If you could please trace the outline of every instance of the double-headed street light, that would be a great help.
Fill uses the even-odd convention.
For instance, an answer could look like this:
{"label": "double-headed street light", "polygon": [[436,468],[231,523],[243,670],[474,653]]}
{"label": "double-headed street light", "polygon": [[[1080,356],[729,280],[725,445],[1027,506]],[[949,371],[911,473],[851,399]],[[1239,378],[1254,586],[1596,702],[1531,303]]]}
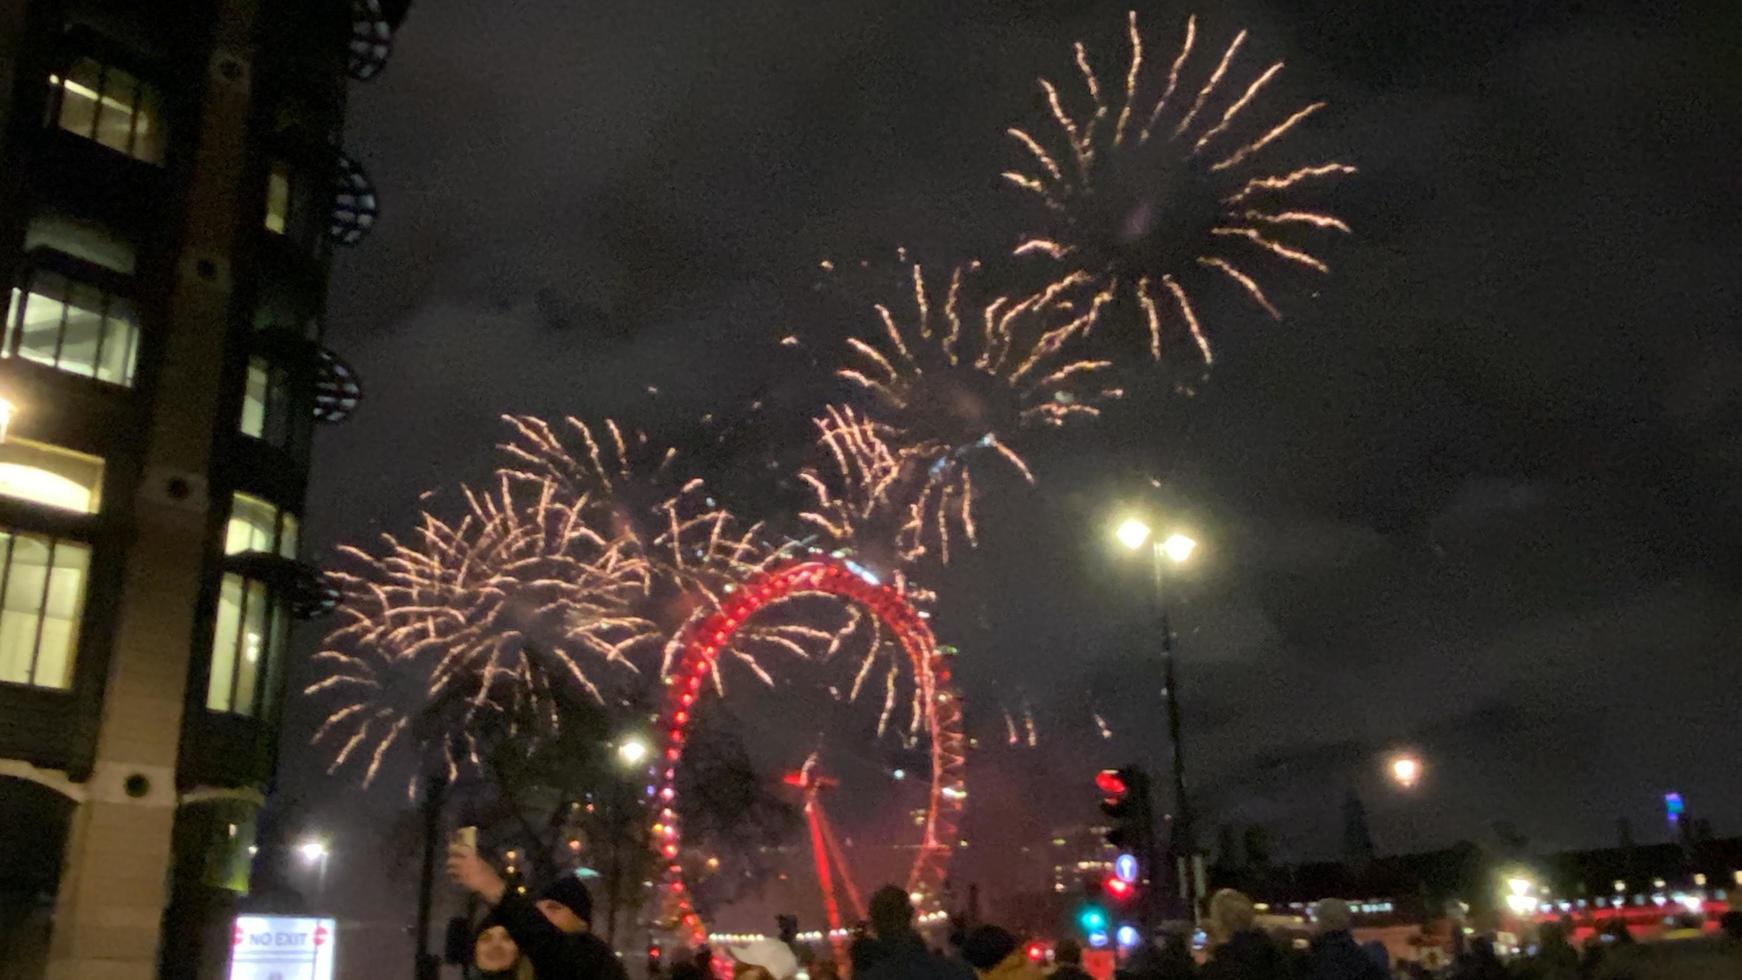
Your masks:
{"label": "double-headed street light", "polygon": [[1114,536],[1128,551],[1137,552],[1148,546],[1151,553],[1154,589],[1153,598],[1161,634],[1168,727],[1172,753],[1173,810],[1174,818],[1169,841],[1170,863],[1176,874],[1181,899],[1187,900],[1194,913],[1197,905],[1189,899],[1199,889],[1192,886],[1202,883],[1198,872],[1193,819],[1186,787],[1178,685],[1174,653],[1174,639],[1165,605],[1165,578],[1168,567],[1185,565],[1197,550],[1197,540],[1177,530],[1161,537],[1141,518],[1133,516],[1125,518],[1115,529]]}

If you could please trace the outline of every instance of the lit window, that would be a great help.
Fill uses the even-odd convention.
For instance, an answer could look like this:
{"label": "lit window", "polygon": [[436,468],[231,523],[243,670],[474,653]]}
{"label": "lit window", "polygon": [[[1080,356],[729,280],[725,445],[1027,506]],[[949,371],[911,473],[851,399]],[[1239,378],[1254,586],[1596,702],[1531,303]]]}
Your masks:
{"label": "lit window", "polygon": [[288,444],[291,427],[291,405],[288,373],[261,357],[254,357],[249,360],[239,429],[245,434],[280,447]]}
{"label": "lit window", "polygon": [[233,495],[226,536],[225,553],[231,555],[249,552],[275,553],[285,558],[295,559],[298,542],[298,523],[295,516],[271,503],[240,492]]}
{"label": "lit window", "polygon": [[104,465],[102,459],[14,439],[0,445],[0,495],[58,509],[84,513],[96,513],[99,509]]}
{"label": "lit window", "polygon": [[138,353],[139,330],[131,302],[104,289],[43,269],[29,271],[25,285],[12,289],[1,356],[15,356],[71,373],[123,386],[132,386]]}
{"label": "lit window", "polygon": [[273,233],[282,235],[286,233],[291,206],[291,185],[289,169],[285,163],[273,161],[268,179],[266,206],[264,221],[265,228]]}
{"label": "lit window", "polygon": [[166,142],[160,93],[127,72],[100,63],[89,57],[76,58],[64,76],[50,75],[49,119],[61,128],[147,163],[162,164]]}
{"label": "lit window", "polygon": [[289,618],[284,602],[273,594],[265,583],[231,573],[223,575],[217,608],[206,705],[209,711],[253,717],[261,712],[272,672],[278,665],[286,643]]}
{"label": "lit window", "polygon": [[91,550],[84,544],[0,527],[0,682],[63,690],[70,687]]}

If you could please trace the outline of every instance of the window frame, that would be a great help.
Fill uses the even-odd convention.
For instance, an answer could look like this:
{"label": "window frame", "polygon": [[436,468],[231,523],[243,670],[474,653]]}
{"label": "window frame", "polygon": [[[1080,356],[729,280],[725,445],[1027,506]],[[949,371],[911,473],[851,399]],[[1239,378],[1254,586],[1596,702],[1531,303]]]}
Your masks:
{"label": "window frame", "polygon": [[[293,616],[286,591],[264,576],[227,565],[220,574],[212,618],[212,635],[207,654],[206,690],[201,702],[207,714],[247,719],[256,722],[269,721],[276,709],[273,697],[288,649],[289,633]],[[249,675],[243,669],[252,602],[258,601],[263,610],[260,629],[261,649]],[[237,595],[233,626],[227,637],[224,628],[226,587],[234,583]],[[248,676],[246,710],[237,710],[242,701],[244,677]]]}
{"label": "window frame", "polygon": [[[152,73],[123,57],[117,57],[111,45],[82,31],[68,38],[43,83],[46,90],[42,126],[48,130],[63,132],[90,142],[139,163],[161,169],[166,167],[170,149],[169,98],[165,87],[153,80]],[[112,72],[125,76],[132,81],[131,100],[127,107],[127,139],[122,148],[100,138]],[[96,93],[88,125],[83,131],[65,123],[67,87],[70,81]],[[95,90],[82,82],[74,82],[73,75],[84,61],[93,64],[98,70]],[[139,126],[142,115],[153,126],[143,135]]]}
{"label": "window frame", "polygon": [[[4,324],[0,326],[0,361],[13,359],[123,390],[136,389],[145,335],[131,277],[46,246],[39,246],[28,252],[10,289]],[[78,286],[97,291],[101,298],[98,313],[101,323],[89,374],[69,367],[65,358],[67,333],[71,319],[66,310],[76,308],[71,301]],[[24,320],[33,298],[58,303],[62,308],[53,359],[45,360],[22,353],[25,341]],[[117,338],[125,347],[119,367],[120,380],[103,377],[103,356],[108,348],[111,322],[124,324]],[[36,291],[40,275],[57,276],[63,284],[59,294]],[[118,308],[124,312],[118,316],[113,313]]]}
{"label": "window frame", "polygon": [[[240,489],[231,491],[229,508],[225,524],[224,552],[227,559],[245,555],[270,555],[290,561],[297,561],[297,551],[300,546],[301,520],[291,509],[267,498]],[[236,522],[239,499],[251,506],[257,505],[270,510],[272,517],[268,547],[264,549],[250,547],[231,551],[231,532]],[[248,524],[250,541],[258,529],[257,525]]]}
{"label": "window frame", "polygon": [[[98,562],[96,545],[88,536],[61,530],[33,527],[29,523],[0,519],[0,534],[5,536],[5,545],[0,551],[0,623],[6,619],[5,597],[12,588],[16,550],[20,537],[46,542],[47,548],[43,577],[42,596],[34,612],[35,625],[28,667],[22,681],[0,676],[0,689],[18,689],[70,696],[78,686],[80,665],[84,658],[90,612],[89,595]],[[83,561],[71,616],[67,618],[69,632],[64,649],[64,684],[40,684],[36,679],[41,669],[44,636],[58,568],[55,562],[57,550],[64,545],[83,551]]]}

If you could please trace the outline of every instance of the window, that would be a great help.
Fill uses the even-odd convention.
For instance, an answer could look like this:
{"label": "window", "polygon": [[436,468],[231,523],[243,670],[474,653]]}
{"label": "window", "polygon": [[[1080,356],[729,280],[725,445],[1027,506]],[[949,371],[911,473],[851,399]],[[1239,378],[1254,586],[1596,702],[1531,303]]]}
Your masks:
{"label": "window", "polygon": [[89,545],[0,527],[0,682],[63,690],[70,688],[90,558]]}
{"label": "window", "polygon": [[273,161],[269,175],[264,226],[271,232],[282,235],[286,233],[291,207],[291,184],[288,166],[282,162]]}
{"label": "window", "polygon": [[78,219],[58,212],[44,211],[33,216],[25,232],[24,249],[27,253],[39,249],[47,249],[114,272],[123,276],[133,276],[136,266],[136,251],[133,244],[103,225]]}
{"label": "window", "polygon": [[98,513],[104,466],[102,459],[14,439],[0,444],[0,495],[58,509],[88,514]]}
{"label": "window", "polygon": [[272,365],[266,358],[256,356],[251,358],[248,365],[240,423],[240,430],[247,435],[284,448],[289,442],[292,417],[289,376],[285,369]]}
{"label": "window", "polygon": [[233,496],[226,537],[225,554],[232,555],[249,552],[273,553],[288,559],[295,559],[297,550],[299,528],[296,516],[271,503],[238,491]]}
{"label": "window", "polygon": [[166,145],[161,95],[129,73],[86,57],[77,57],[63,76],[50,74],[49,122],[61,128],[147,163],[162,164]]}
{"label": "window", "polygon": [[290,617],[285,603],[263,582],[228,572],[222,580],[216,618],[206,706],[210,711],[252,717],[259,715],[269,684],[265,681],[277,667],[286,645]]}
{"label": "window", "polygon": [[15,356],[71,373],[122,386],[132,386],[138,355],[139,327],[131,302],[106,289],[44,268],[30,269],[22,286],[12,289],[1,356]]}
{"label": "window", "polygon": [[306,301],[300,299],[297,290],[269,280],[261,283],[253,315],[253,326],[256,331],[281,330],[300,335],[305,339],[314,340],[320,336],[319,322]]}

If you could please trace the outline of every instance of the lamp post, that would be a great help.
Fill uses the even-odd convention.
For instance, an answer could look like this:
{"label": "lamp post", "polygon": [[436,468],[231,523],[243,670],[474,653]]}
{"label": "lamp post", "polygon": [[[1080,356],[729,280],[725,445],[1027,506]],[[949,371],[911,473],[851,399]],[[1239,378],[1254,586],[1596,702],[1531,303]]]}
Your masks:
{"label": "lamp post", "polygon": [[1179,897],[1186,902],[1195,921],[1202,874],[1198,865],[1193,817],[1185,783],[1185,767],[1174,638],[1165,603],[1165,578],[1167,567],[1184,565],[1197,550],[1197,541],[1184,533],[1174,532],[1159,538],[1148,523],[1138,517],[1124,519],[1115,531],[1115,538],[1129,551],[1139,552],[1147,546],[1152,558],[1153,600],[1161,635],[1168,731],[1171,745],[1171,772],[1174,796],[1173,819],[1168,843],[1169,863],[1175,873]]}
{"label": "lamp post", "polygon": [[621,772],[617,777],[611,780],[605,818],[611,843],[609,849],[609,864],[605,878],[607,911],[602,934],[607,942],[615,943],[619,907],[622,903],[625,878],[627,824],[639,819],[641,814],[632,785],[635,775],[654,753],[646,737],[639,734],[628,734],[615,745],[615,760]]}
{"label": "lamp post", "polygon": [[317,898],[323,902],[328,863],[331,852],[325,842],[317,839],[309,839],[298,845],[297,850],[306,864],[318,864]]}

